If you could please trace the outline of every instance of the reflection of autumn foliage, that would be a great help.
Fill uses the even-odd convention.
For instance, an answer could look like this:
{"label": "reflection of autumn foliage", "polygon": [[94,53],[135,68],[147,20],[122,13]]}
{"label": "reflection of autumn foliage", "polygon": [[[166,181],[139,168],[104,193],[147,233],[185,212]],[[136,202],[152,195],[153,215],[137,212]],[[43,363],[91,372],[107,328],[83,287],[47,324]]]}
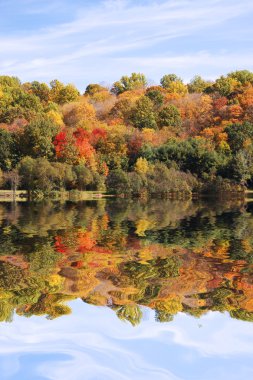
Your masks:
{"label": "reflection of autumn foliage", "polygon": [[[190,205],[179,208],[171,203],[151,205],[147,208],[134,204],[134,210],[130,207],[125,214],[115,212],[116,204],[107,212],[98,208],[96,213],[93,209],[79,208],[86,217],[85,223],[73,221],[68,227],[41,237],[25,238],[20,239],[20,231],[16,234],[14,225],[0,234],[1,241],[0,272],[0,320],[11,320],[14,309],[20,315],[46,315],[51,319],[70,313],[70,308],[63,303],[78,298],[94,305],[110,306],[121,320],[128,321],[133,325],[140,323],[142,316],[141,305],[155,310],[155,319],[160,322],[171,321],[178,312],[184,312],[197,317],[211,310],[223,312],[228,311],[232,317],[249,321],[253,319],[253,283],[252,279],[253,267],[253,221],[251,215],[244,212],[231,214],[229,220],[221,213],[217,214],[206,209],[200,214],[197,208]],[[72,207],[69,211],[65,209],[65,218],[76,215]],[[184,225],[184,215],[188,215],[187,230]],[[5,253],[4,248],[10,251],[13,243],[13,253]],[[20,251],[14,251],[18,240]],[[32,251],[27,252],[27,246],[32,246]],[[170,208],[170,215],[163,210]],[[205,224],[201,224],[201,218],[205,218]],[[154,220],[153,207],[157,212]],[[234,220],[232,230],[230,220]],[[21,224],[19,228],[28,229]]]}

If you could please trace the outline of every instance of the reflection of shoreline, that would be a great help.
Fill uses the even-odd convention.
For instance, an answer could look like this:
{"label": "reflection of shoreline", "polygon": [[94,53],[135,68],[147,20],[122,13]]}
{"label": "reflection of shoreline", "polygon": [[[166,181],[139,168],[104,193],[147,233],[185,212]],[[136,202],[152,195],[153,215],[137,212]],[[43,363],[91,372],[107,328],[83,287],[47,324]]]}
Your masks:
{"label": "reflection of shoreline", "polygon": [[203,202],[156,201],[152,200],[148,204],[142,201],[137,202],[122,200],[112,201],[69,203],[46,203],[27,205],[0,205],[1,230],[0,235],[0,320],[10,320],[14,310],[21,316],[46,315],[52,318],[68,314],[72,311],[64,304],[69,300],[80,298],[91,304],[109,307],[114,310],[120,319],[126,320],[135,325],[141,321],[142,315],[140,306],[146,306],[155,310],[157,320],[161,322],[170,321],[179,311],[198,317],[210,311],[228,311],[232,317],[250,321],[253,321],[253,285],[251,285],[253,256],[253,219],[251,213],[245,209],[245,203],[235,202],[210,204]]}

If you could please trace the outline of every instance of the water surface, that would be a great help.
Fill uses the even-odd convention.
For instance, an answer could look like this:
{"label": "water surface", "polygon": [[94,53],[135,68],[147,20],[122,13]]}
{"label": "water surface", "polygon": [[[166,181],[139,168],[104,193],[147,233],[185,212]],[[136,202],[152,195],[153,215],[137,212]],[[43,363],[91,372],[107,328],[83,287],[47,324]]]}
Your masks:
{"label": "water surface", "polygon": [[109,379],[172,379],[199,380],[252,378],[253,374],[253,213],[252,203],[219,201],[213,202],[152,201],[148,202],[120,200],[109,201],[99,200],[92,202],[78,203],[0,204],[0,329],[0,367],[1,379],[35,380],[48,379],[96,379],[100,380]]}

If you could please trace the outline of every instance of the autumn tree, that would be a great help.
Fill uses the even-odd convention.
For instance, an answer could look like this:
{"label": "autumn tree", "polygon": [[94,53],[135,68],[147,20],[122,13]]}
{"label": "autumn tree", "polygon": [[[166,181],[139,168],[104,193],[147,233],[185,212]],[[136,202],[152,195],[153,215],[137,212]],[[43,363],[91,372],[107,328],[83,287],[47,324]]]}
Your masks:
{"label": "autumn tree", "polygon": [[89,134],[83,128],[79,128],[73,131],[65,129],[58,133],[55,138],[53,143],[55,147],[56,156],[58,159],[70,164],[86,163],[89,166],[95,168],[96,164],[95,157],[96,152],[90,143],[89,138]]}
{"label": "autumn tree", "polygon": [[128,76],[122,76],[120,80],[114,83],[111,90],[114,94],[118,95],[126,91],[128,91],[140,89],[144,89],[147,85],[147,80],[144,74],[138,73],[132,73],[130,77]]}
{"label": "autumn tree", "polygon": [[63,119],[64,123],[68,126],[73,127],[90,127],[96,124],[96,113],[94,107],[88,102],[86,98],[82,97],[78,102],[71,102],[67,104],[66,104],[62,107]]}
{"label": "autumn tree", "polygon": [[48,85],[44,83],[41,83],[37,81],[33,81],[32,83],[31,81],[30,88],[31,92],[39,98],[41,102],[45,103],[45,104],[49,102],[50,98],[50,89]]}
{"label": "autumn tree", "polygon": [[175,74],[167,74],[162,77],[160,82],[162,87],[168,91],[170,93],[174,93],[182,95],[185,95],[187,92],[187,88],[184,84],[181,78],[180,78]]}
{"label": "autumn tree", "polygon": [[213,89],[218,92],[221,96],[225,96],[226,97],[231,95],[238,87],[239,83],[235,78],[231,77],[226,77],[222,76],[216,80],[213,86]]}
{"label": "autumn tree", "polygon": [[203,93],[211,84],[211,82],[209,81],[205,81],[201,76],[197,75],[192,79],[188,85],[189,94],[190,93]]}
{"label": "autumn tree", "polygon": [[50,92],[50,97],[54,102],[62,105],[62,104],[76,101],[80,95],[79,92],[74,85],[70,84],[65,85],[58,80],[54,80],[50,82],[51,89]]}
{"label": "autumn tree", "polygon": [[251,72],[248,70],[238,70],[233,72],[232,72],[228,74],[228,77],[233,79],[240,83],[240,84],[244,85],[248,83],[253,84],[253,72]]}
{"label": "autumn tree", "polygon": [[101,92],[108,91],[108,89],[107,88],[102,86],[98,84],[90,84],[86,87],[85,94],[88,95],[93,96],[98,93]]}

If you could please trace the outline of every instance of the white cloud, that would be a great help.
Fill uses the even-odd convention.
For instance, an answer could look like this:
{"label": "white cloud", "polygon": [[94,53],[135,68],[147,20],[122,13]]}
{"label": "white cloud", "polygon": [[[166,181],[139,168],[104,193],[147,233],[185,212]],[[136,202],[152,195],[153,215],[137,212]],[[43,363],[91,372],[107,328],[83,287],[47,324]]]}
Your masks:
{"label": "white cloud", "polygon": [[[118,380],[179,380],[191,378],[197,378],[198,369],[210,375],[204,379],[213,379],[209,370],[221,370],[226,373],[227,378],[238,379],[238,374],[242,373],[245,368],[252,374],[252,364],[250,360],[253,353],[253,334],[251,324],[229,318],[228,314],[210,313],[198,320],[182,314],[177,315],[172,323],[154,323],[154,313],[145,309],[146,319],[136,328],[119,320],[109,308],[96,307],[86,304],[80,301],[71,302],[74,314],[51,321],[46,320],[42,317],[33,317],[28,319],[16,316],[12,324],[1,324],[0,347],[0,365],[1,379],[23,379],[21,373],[26,371],[26,380],[34,379],[40,376],[47,379],[58,380],[65,378],[69,380],[89,379]],[[237,374],[233,373],[231,362],[237,363]],[[187,372],[187,377],[178,375],[183,371]],[[224,380],[221,374],[216,380]]]}
{"label": "white cloud", "polygon": [[[47,80],[58,77],[62,80],[69,81],[76,80],[78,85],[89,80],[86,76],[86,71],[91,73],[100,63],[105,69],[104,77],[102,72],[93,73],[91,80],[95,80],[97,74],[97,81],[105,80],[107,81],[116,80],[117,64],[122,69],[120,76],[128,70],[128,64],[132,67],[133,62],[149,76],[154,75],[156,79],[167,64],[182,68],[182,75],[187,75],[187,65],[193,70],[198,68],[201,59],[204,68],[207,62],[216,74],[218,62],[226,66],[224,61],[229,55],[235,57],[235,62],[246,61],[247,52],[241,52],[236,56],[232,51],[219,55],[219,53],[224,46],[220,46],[216,31],[227,21],[248,14],[253,11],[253,1],[243,0],[239,3],[234,0],[189,1],[185,0],[149,1],[106,0],[89,6],[72,6],[76,15],[73,20],[52,26],[46,27],[46,21],[43,28],[29,32],[24,29],[15,31],[10,35],[0,33],[0,50],[2,54],[2,61],[0,65],[0,72],[19,76],[24,80],[40,79]],[[199,48],[196,40],[212,30],[217,41],[216,54],[199,52]],[[26,8],[24,3],[24,12],[30,12],[41,13],[41,17],[51,7],[59,8],[59,2],[55,0],[52,4],[32,1],[32,6]],[[192,41],[189,46],[181,43],[181,50],[177,47],[177,43],[192,36]],[[70,6],[70,2],[64,1],[63,6]],[[111,72],[106,66],[110,64]]]}
{"label": "white cloud", "polygon": [[[164,380],[183,380],[169,370],[148,362],[142,352],[137,348],[133,350],[129,349],[122,339],[112,335],[110,329],[113,325],[113,330],[134,332],[132,327],[121,323],[111,311],[105,308],[96,308],[79,301],[72,304],[78,305],[79,313],[52,321],[47,321],[43,318],[33,317],[29,319],[17,317],[12,324],[1,325],[2,330],[0,338],[0,365],[1,379],[9,379],[11,374],[20,380],[20,371],[24,371],[22,358],[28,358],[27,376],[26,380],[35,378],[40,375],[44,378],[54,380],[66,379],[71,380],[95,379],[112,380],[151,380],[155,379]],[[14,360],[14,367],[6,365],[4,359],[6,355]],[[49,361],[46,356],[51,357]]]}

